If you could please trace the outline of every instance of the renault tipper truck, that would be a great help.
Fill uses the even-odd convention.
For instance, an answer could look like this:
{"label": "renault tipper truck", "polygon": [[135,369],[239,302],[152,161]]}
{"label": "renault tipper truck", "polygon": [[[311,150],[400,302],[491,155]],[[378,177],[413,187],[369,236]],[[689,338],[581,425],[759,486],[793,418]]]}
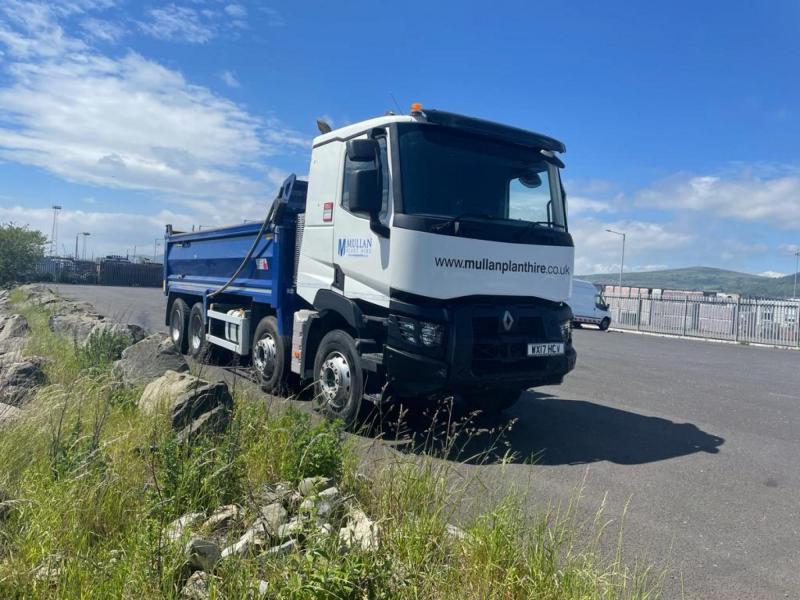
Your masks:
{"label": "renault tipper truck", "polygon": [[352,425],[363,401],[455,399],[460,405],[493,413],[512,405],[526,388],[560,383],[577,362],[571,335],[572,313],[567,303],[571,293],[574,247],[568,228],[565,193],[560,176],[565,145],[549,136],[440,110],[426,110],[416,103],[408,115],[389,114],[333,130],[320,123],[321,134],[314,139],[307,182],[290,175],[261,222],[181,233],[167,226],[164,267],[166,323],[175,346],[198,358],[213,344],[249,359],[265,391],[279,393],[290,382],[313,384],[315,409]]}

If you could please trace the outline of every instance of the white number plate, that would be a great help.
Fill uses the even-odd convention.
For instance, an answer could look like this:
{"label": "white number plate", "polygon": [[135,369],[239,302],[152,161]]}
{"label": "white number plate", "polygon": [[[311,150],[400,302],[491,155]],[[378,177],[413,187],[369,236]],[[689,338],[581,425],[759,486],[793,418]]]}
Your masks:
{"label": "white number plate", "polygon": [[547,356],[564,355],[564,343],[532,343],[528,345],[528,356],[532,356],[536,357],[543,356]]}

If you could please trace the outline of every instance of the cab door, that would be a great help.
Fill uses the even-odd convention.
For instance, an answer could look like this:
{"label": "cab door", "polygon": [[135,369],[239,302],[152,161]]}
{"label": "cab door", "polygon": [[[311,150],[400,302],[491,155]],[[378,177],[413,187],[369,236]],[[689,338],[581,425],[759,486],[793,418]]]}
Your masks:
{"label": "cab door", "polygon": [[348,298],[359,299],[385,307],[389,307],[389,242],[388,231],[392,210],[391,174],[388,133],[384,128],[371,131],[369,135],[377,141],[379,150],[374,165],[379,170],[381,185],[381,210],[377,219],[386,228],[385,232],[376,232],[371,228],[369,215],[351,210],[349,199],[349,188],[350,176],[355,169],[362,168],[365,164],[352,161],[345,154],[343,168],[342,184],[337,205],[333,251],[336,273],[334,287],[343,292]]}

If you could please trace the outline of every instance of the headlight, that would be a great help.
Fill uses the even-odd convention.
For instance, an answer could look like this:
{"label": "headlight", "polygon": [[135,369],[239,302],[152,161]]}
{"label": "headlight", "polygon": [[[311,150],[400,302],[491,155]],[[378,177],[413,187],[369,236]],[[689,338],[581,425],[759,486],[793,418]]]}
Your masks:
{"label": "headlight", "polygon": [[403,317],[398,317],[398,324],[401,337],[408,342],[415,344],[419,343],[416,331],[416,323],[414,320]]}
{"label": "headlight", "polygon": [[567,320],[569,321],[564,321],[561,325],[561,330],[562,338],[564,342],[571,342],[571,321]]}
{"label": "headlight", "polygon": [[442,345],[443,335],[443,325],[431,322],[419,321],[405,317],[397,317],[398,328],[401,338],[407,342],[416,345],[423,345],[427,347],[436,347]]}
{"label": "headlight", "polygon": [[430,347],[441,345],[443,335],[442,334],[442,325],[428,322],[420,322],[420,338],[423,344],[424,345]]}

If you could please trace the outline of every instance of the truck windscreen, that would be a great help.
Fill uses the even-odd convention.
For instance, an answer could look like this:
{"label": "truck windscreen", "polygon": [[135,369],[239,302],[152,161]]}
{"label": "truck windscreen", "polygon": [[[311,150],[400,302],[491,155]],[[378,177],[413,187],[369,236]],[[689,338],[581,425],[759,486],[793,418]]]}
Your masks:
{"label": "truck windscreen", "polygon": [[558,169],[544,160],[539,150],[479,137],[436,126],[417,126],[401,130],[399,138],[399,149],[402,190],[402,212],[406,214],[456,218],[464,216],[529,223],[535,223],[541,227],[566,231],[566,222]]}

